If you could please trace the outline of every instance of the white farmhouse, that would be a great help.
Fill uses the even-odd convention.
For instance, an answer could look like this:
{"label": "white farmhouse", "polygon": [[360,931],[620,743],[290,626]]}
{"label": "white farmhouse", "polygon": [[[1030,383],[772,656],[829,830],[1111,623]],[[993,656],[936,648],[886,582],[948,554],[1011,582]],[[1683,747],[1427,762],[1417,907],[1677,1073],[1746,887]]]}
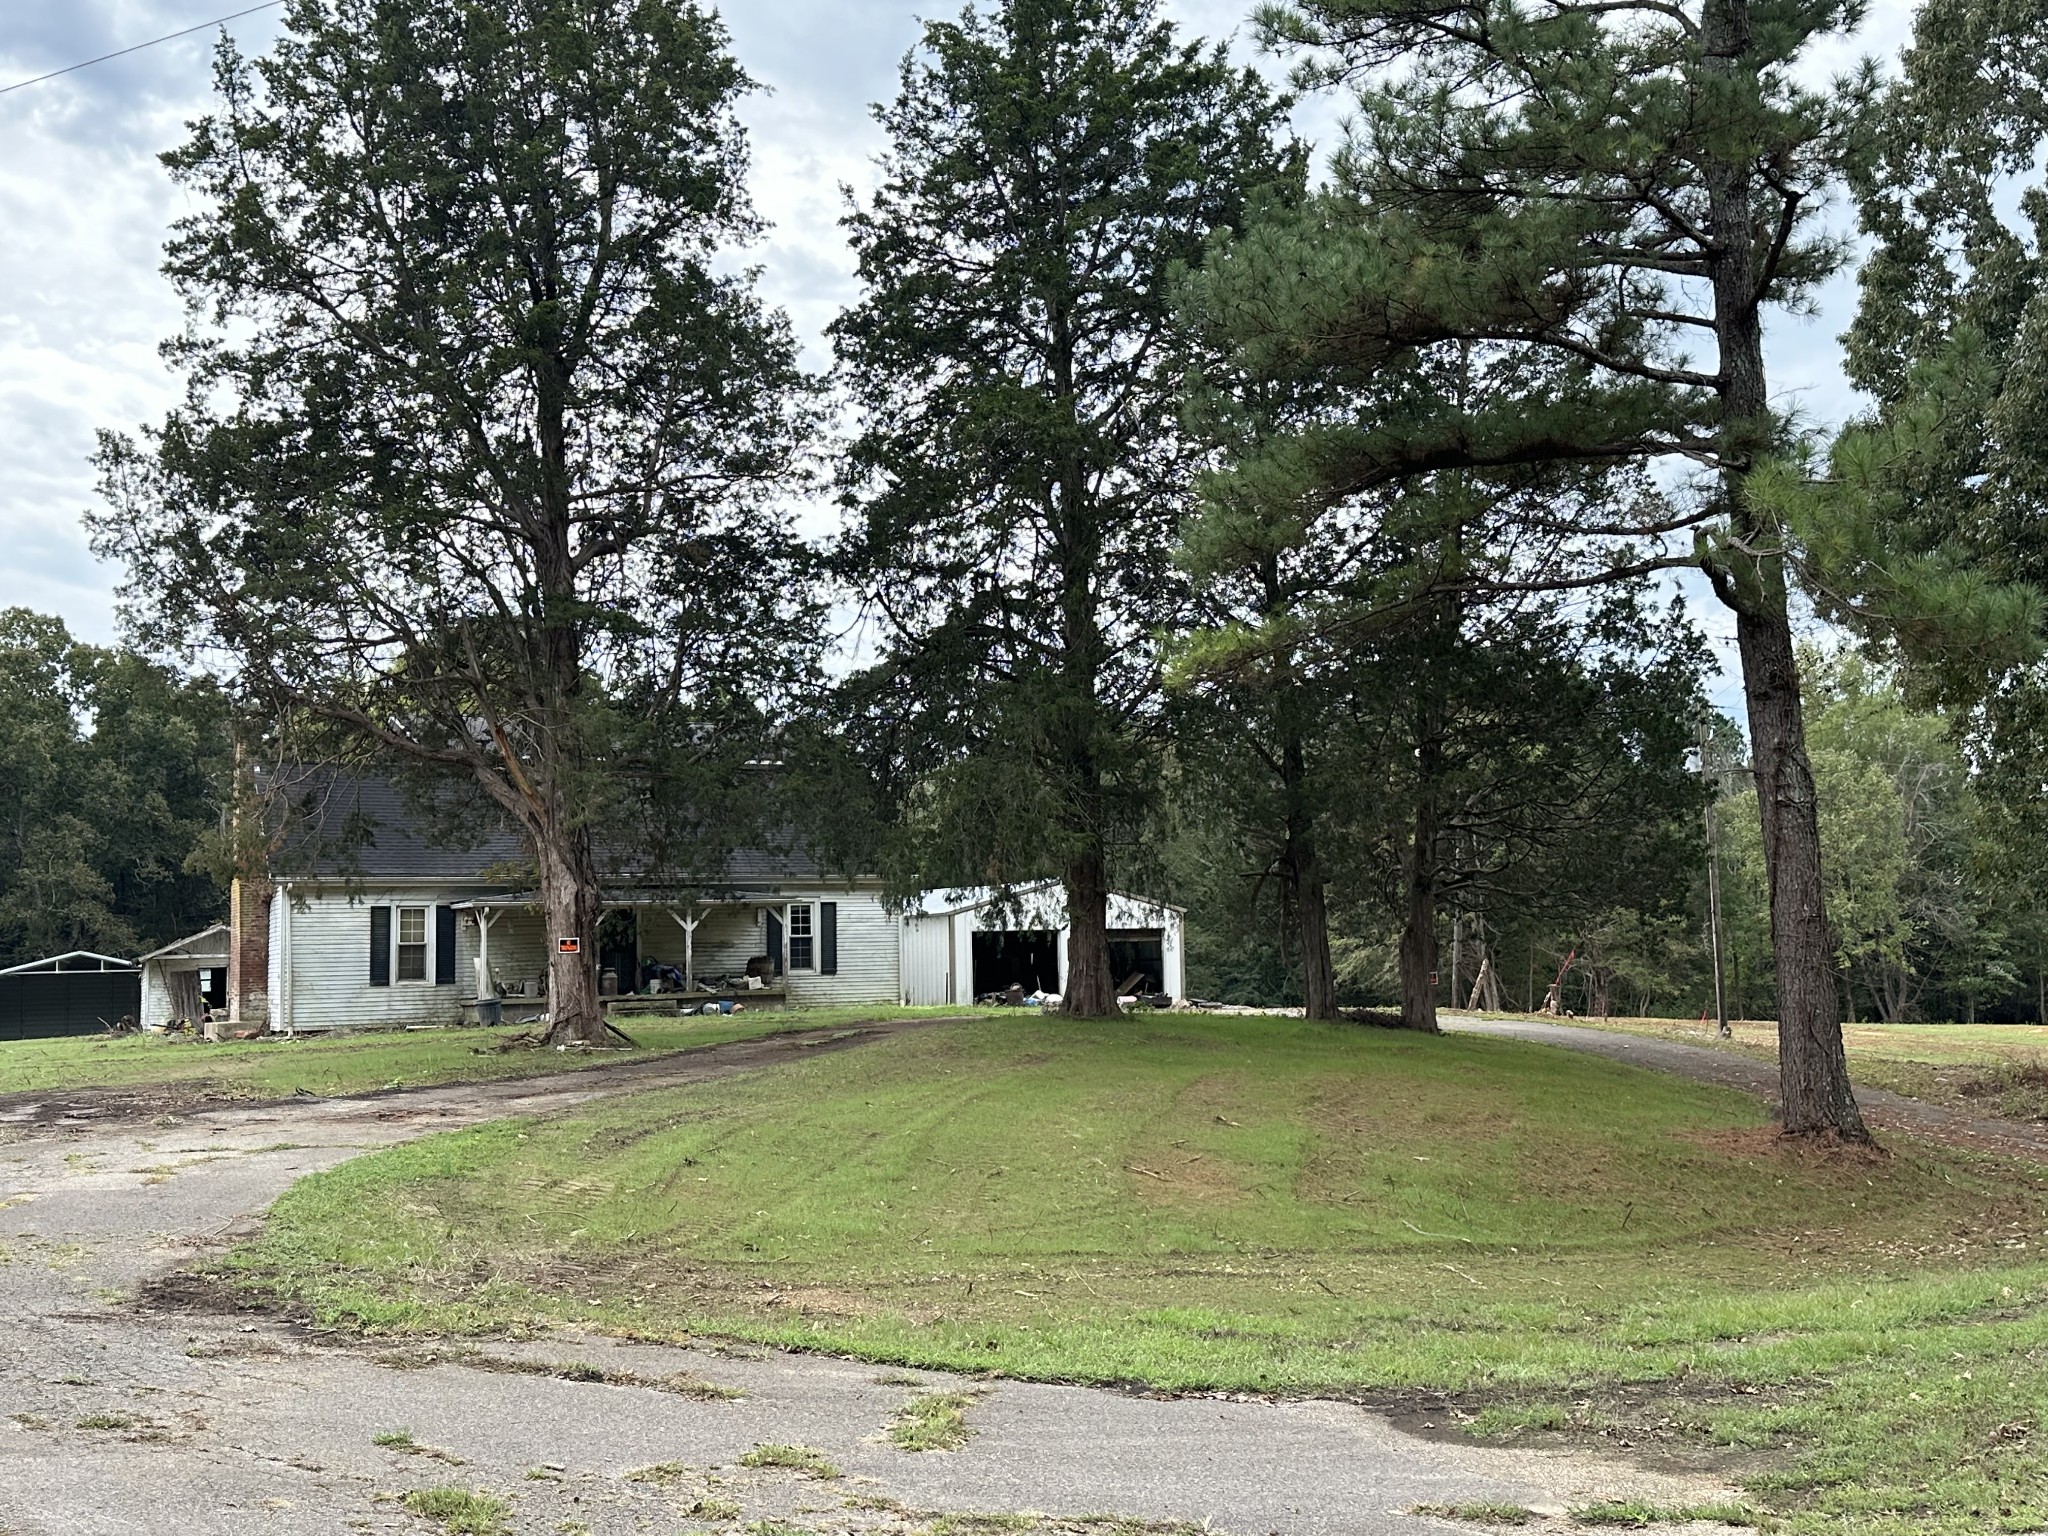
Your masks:
{"label": "white farmhouse", "polygon": [[[533,896],[515,874],[527,862],[517,837],[500,829],[464,839],[427,824],[397,785],[368,778],[323,782],[308,818],[318,832],[291,842],[266,879],[238,881],[233,891],[227,956],[232,1023],[294,1033],[340,1028],[444,1025],[475,1017],[477,1000],[495,1001],[508,1020],[546,1011],[546,932]],[[743,852],[710,879],[684,883],[625,878],[605,889],[598,959],[607,996],[690,993],[741,998],[756,1006],[896,1002],[900,991],[900,926],[878,879],[835,879],[802,855]]]}
{"label": "white farmhouse", "polygon": [[[225,951],[230,1025],[291,1033],[347,1028],[449,1025],[495,1012],[513,1022],[546,1012],[546,933],[535,898],[518,873],[529,864],[517,837],[488,816],[465,837],[422,812],[393,782],[376,778],[331,778],[305,797],[304,830],[289,837],[266,879],[236,881],[228,927],[154,956],[164,994]],[[603,994],[617,1002],[739,1000],[753,1006],[967,1002],[1017,982],[1027,991],[1057,991],[1066,971],[1066,929],[1060,887],[1051,881],[1010,891],[932,892],[904,912],[876,878],[837,878],[800,853],[735,853],[714,876],[687,881],[622,873],[604,887],[598,958]],[[1176,908],[1117,895],[1110,909],[1113,974],[1141,991],[1182,996],[1183,914]]]}

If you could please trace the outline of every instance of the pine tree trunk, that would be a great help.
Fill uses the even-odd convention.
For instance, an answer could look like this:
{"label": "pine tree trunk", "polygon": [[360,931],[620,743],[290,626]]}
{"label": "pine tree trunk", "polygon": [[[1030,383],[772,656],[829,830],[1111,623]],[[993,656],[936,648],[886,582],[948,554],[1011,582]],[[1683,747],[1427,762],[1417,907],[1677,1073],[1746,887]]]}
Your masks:
{"label": "pine tree trunk", "polygon": [[[1439,1034],[1435,977],[1440,958],[1436,924],[1435,862],[1436,824],[1431,788],[1426,777],[1419,797],[1412,840],[1402,863],[1406,894],[1406,921],[1399,948],[1399,966],[1402,1000],[1401,1013],[1403,1028]],[[1425,749],[1425,757],[1434,756],[1433,749]]]}
{"label": "pine tree trunk", "polygon": [[[600,901],[598,880],[587,828],[565,833],[556,828],[534,835],[548,950],[550,1013],[549,1044],[598,1044],[608,1037],[598,998],[598,936]],[[579,941],[577,954],[564,953],[559,940],[572,937]]]}
{"label": "pine tree trunk", "polygon": [[[1836,990],[1833,937],[1826,913],[1815,788],[1807,756],[1781,533],[1761,520],[1744,495],[1744,483],[1774,432],[1764,366],[1760,242],[1751,193],[1752,165],[1746,160],[1714,160],[1703,165],[1714,248],[1709,260],[1719,354],[1721,490],[1733,538],[1707,571],[1719,595],[1735,612],[1770,894],[1771,928],[1779,997],[1780,1107],[1784,1131],[1793,1134],[1830,1133],[1858,1141],[1869,1140],[1847,1073]],[[1758,64],[1748,0],[1708,0],[1702,11],[1702,40],[1709,63],[1731,76],[1731,90]]]}
{"label": "pine tree trunk", "polygon": [[1825,908],[1816,793],[1804,745],[1803,719],[1790,622],[1781,607],[1776,617],[1738,611],[1738,642],[1742,657],[1766,859],[1778,999],[1781,1119],[1788,1134],[1832,1133],[1860,1141],[1869,1139],[1847,1075],[1834,967],[1833,936]]}
{"label": "pine tree trunk", "polygon": [[1107,887],[1103,861],[1099,855],[1085,855],[1069,863],[1064,881],[1069,924],[1068,965],[1060,1011],[1069,1016],[1085,1018],[1109,1018],[1122,1017],[1115,989],[1117,978],[1111,975],[1107,936]]}

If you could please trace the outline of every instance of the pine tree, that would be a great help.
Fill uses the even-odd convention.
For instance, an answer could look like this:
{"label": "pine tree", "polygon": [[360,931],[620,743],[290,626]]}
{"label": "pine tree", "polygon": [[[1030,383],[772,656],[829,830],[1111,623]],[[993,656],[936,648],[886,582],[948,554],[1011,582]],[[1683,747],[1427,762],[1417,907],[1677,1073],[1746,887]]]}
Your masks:
{"label": "pine tree", "polygon": [[844,474],[855,522],[842,547],[842,567],[882,620],[885,657],[852,690],[914,838],[920,877],[1012,883],[1048,872],[1063,878],[1072,936],[1064,1008],[1084,1017],[1116,1012],[1106,935],[1107,882],[1155,806],[1162,691],[1155,635],[1179,622],[1187,587],[1170,560],[1198,447],[1177,421],[1182,370],[1168,280],[1215,229],[1239,222],[1254,190],[1299,179],[1300,164],[1281,138],[1282,108],[1252,72],[1232,69],[1221,50],[1179,40],[1153,0],[1003,0],[930,25],[902,68],[900,95],[878,114],[890,140],[877,193],[848,217],[864,295],[833,327],[839,359],[859,418]]}
{"label": "pine tree", "polygon": [[[1773,515],[1747,492],[1753,471],[1784,443],[1764,372],[1763,325],[1768,308],[1796,303],[1843,255],[1810,227],[1822,194],[1839,175],[1872,85],[1862,77],[1820,93],[1793,84],[1792,67],[1811,45],[1854,24],[1854,4],[1767,5],[1745,0],[1464,1],[1448,6],[1411,0],[1305,0],[1261,13],[1269,39],[1305,50],[1307,75],[1356,89],[1360,112],[1331,191],[1308,214],[1213,259],[1205,302],[1234,328],[1249,359],[1293,358],[1357,382],[1359,404],[1352,420],[1328,425],[1302,448],[1304,496],[1325,501],[1449,469],[1553,462],[1597,465],[1680,456],[1706,469],[1678,501],[1585,499],[1565,516],[1523,519],[1521,548],[1548,531],[1591,560],[1525,562],[1520,579],[1567,584],[1694,560],[1735,617],[1771,879],[1772,932],[1780,983],[1781,1109],[1786,1130],[1866,1137],[1847,1074],[1789,609],[1793,578]],[[1442,387],[1452,344],[1478,387],[1469,400]]]}

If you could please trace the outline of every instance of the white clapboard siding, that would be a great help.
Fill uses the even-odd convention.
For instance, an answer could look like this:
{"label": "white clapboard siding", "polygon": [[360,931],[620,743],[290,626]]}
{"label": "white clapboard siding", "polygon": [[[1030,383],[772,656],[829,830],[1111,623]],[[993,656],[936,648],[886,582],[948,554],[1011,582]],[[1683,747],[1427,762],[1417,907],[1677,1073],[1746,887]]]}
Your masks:
{"label": "white clapboard siding", "polygon": [[818,1005],[833,1003],[894,1003],[899,997],[899,944],[896,921],[876,891],[838,891],[817,892],[814,901],[837,901],[837,975],[826,976],[812,970],[792,972],[788,987],[794,1003]]}
{"label": "white clapboard siding", "polygon": [[[899,1000],[897,924],[876,890],[833,888],[791,890],[785,898],[790,905],[838,903],[837,974],[821,975],[814,966],[819,955],[818,922],[814,911],[813,968],[792,971],[788,979],[788,996],[793,1005],[886,1004]],[[694,962],[699,976],[743,973],[750,960],[769,953],[762,907],[707,906],[694,938]],[[646,910],[639,928],[640,955],[681,967],[683,960],[683,932],[664,911]],[[774,908],[779,915],[783,898],[778,898]]]}
{"label": "white clapboard siding", "polygon": [[[535,909],[499,909],[493,917],[489,932],[488,955],[491,985],[504,988],[512,1000],[524,996],[523,983],[533,983],[535,1000],[546,998],[547,949],[544,917]],[[477,995],[476,961],[480,946],[478,925],[474,913],[459,913],[457,933],[458,944],[457,989],[465,1000]]]}
{"label": "white clapboard siding", "polygon": [[[464,977],[460,944],[462,925],[458,922],[458,965],[455,985],[434,985],[435,906],[466,900],[472,891],[435,887],[364,887],[352,892],[332,887],[294,885],[273,915],[271,949],[273,974],[283,976],[284,988],[271,994],[271,1028],[307,1032],[339,1028],[392,1027],[457,1023],[474,984],[473,971]],[[378,905],[427,907],[428,981],[372,986],[369,980],[370,908]]]}
{"label": "white clapboard siding", "polygon": [[167,973],[158,965],[145,965],[142,970],[139,1024],[143,1030],[160,1030],[170,1021],[173,1004],[165,978]]}
{"label": "white clapboard siding", "polygon": [[[479,932],[473,913],[457,915],[455,984],[435,986],[437,929],[432,908],[473,899],[475,887],[389,885],[354,889],[300,883],[274,906],[271,934],[272,1026],[297,1031],[458,1023],[464,1003],[476,997]],[[899,996],[898,931],[878,891],[834,889],[790,893],[789,902],[838,902],[838,973],[827,977],[810,968],[789,977],[789,998],[796,1005],[891,1003]],[[427,907],[429,949],[426,982],[398,982],[373,987],[369,980],[370,909],[377,905]],[[539,983],[544,997],[548,948],[543,918],[531,909],[502,909],[492,923],[489,941],[490,979],[516,997],[529,977]],[[761,908],[711,907],[696,933],[695,954],[698,974],[741,973],[749,960],[767,952]],[[681,965],[683,931],[660,909],[646,909],[640,914],[640,954]]]}

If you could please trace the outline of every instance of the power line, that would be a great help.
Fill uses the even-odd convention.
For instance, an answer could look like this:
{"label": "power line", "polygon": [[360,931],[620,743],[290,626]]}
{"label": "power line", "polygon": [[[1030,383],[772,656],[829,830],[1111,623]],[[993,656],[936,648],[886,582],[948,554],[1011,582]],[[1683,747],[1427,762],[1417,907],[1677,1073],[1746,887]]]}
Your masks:
{"label": "power line", "polygon": [[199,32],[282,4],[285,0],[266,0],[264,3],[160,37],[1,88],[0,96],[8,93]]}

